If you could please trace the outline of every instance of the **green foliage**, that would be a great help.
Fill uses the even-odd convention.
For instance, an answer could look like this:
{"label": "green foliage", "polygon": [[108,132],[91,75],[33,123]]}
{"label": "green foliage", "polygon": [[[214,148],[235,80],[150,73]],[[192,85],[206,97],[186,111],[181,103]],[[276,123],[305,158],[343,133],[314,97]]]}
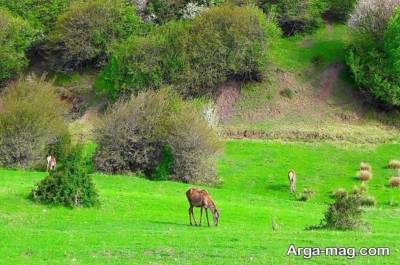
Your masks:
{"label": "green foliage", "polygon": [[[384,41],[383,48],[388,60],[388,65],[393,73],[393,76],[400,76],[400,11],[398,11],[389,22],[386,30],[384,34],[383,41]],[[400,97],[400,89],[398,92]]]}
{"label": "green foliage", "polygon": [[11,13],[0,7],[0,88],[9,79],[22,71],[23,69],[28,63],[25,53],[30,46],[36,41],[36,31],[30,26],[28,22],[18,17],[14,17]]}
{"label": "green foliage", "polygon": [[54,28],[54,25],[57,18],[70,4],[71,0],[17,0],[13,1],[7,0],[0,0],[0,6],[6,7],[10,11],[18,16],[22,17],[28,21],[32,25],[37,29],[40,29],[41,32],[46,34]]}
{"label": "green foliage", "polygon": [[111,47],[114,43],[122,40],[133,34],[138,30],[139,24],[139,18],[135,15],[135,11],[133,7],[120,0],[91,0],[83,2],[74,2],[57,20],[55,28],[49,35],[49,44],[47,45],[49,62],[53,68],[62,71],[69,71],[79,69],[86,65],[101,66],[105,64],[109,55]]}
{"label": "green foliage", "polygon": [[400,77],[399,79],[400,67],[399,61],[400,43],[399,37],[400,29],[400,15],[398,12],[389,23],[382,39],[376,39],[376,37],[365,33],[355,34],[350,45],[347,62],[352,72],[355,81],[362,90],[379,102],[387,106],[400,106]]}
{"label": "green foliage", "polygon": [[153,176],[149,176],[153,179],[158,180],[167,180],[170,176],[172,172],[172,167],[174,160],[171,148],[168,146],[164,146],[162,152],[162,158],[161,160],[154,170]]}
{"label": "green foliage", "polygon": [[54,171],[51,171],[47,177],[38,183],[31,193],[30,197],[35,201],[47,204],[63,205],[69,207],[90,207],[99,204],[98,194],[91,176],[88,173],[86,165],[86,161],[83,154],[83,150],[82,146],[77,146],[72,148],[72,149],[62,162],[62,165]]}
{"label": "green foliage", "polygon": [[117,103],[115,107],[111,110],[97,126],[95,133],[98,146],[93,161],[98,170],[108,172],[142,171],[148,178],[162,179],[171,178],[189,182],[215,183],[217,179],[215,172],[215,160],[220,149],[220,145],[215,133],[199,113],[195,107],[185,102],[170,89],[163,89],[157,92],[151,91],[139,93],[137,97],[133,96],[129,101]]}
{"label": "green foliage", "polygon": [[363,223],[361,219],[362,217],[361,202],[362,196],[358,193],[354,192],[350,193],[346,192],[336,192],[335,195],[335,202],[330,205],[325,215],[323,222],[323,226],[330,229],[345,230],[351,230],[360,227]]}
{"label": "green foliage", "polygon": [[110,62],[95,81],[94,86],[95,91],[100,94],[104,94],[114,100],[123,94],[128,94],[132,92],[137,92],[146,88],[158,88],[164,83],[172,83],[176,80],[179,73],[183,67],[182,54],[184,47],[181,40],[188,36],[185,22],[171,22],[156,29],[145,37],[135,37],[117,46],[113,53],[113,57]]}
{"label": "green foliage", "polygon": [[325,12],[325,14],[330,20],[341,21],[343,22],[346,21],[353,10],[357,2],[357,0],[326,0],[327,4],[327,9]]}
{"label": "green foliage", "polygon": [[268,14],[276,17],[282,30],[285,35],[292,35],[298,33],[310,32],[310,31],[319,27],[323,23],[322,15],[326,8],[326,4],[325,0],[262,0],[259,4],[264,10]]}
{"label": "green foliage", "polygon": [[2,109],[0,112],[0,165],[8,167],[17,167],[28,168],[44,166],[46,163],[45,159],[49,152],[54,152],[54,155],[61,157],[69,144],[69,135],[67,127],[63,117],[66,111],[66,106],[56,95],[54,87],[50,84],[42,80],[35,77],[28,77],[27,80],[20,80],[12,84],[6,89],[2,98]]}
{"label": "green foliage", "polygon": [[184,22],[170,22],[160,27],[144,37],[133,38],[118,46],[113,53],[113,58],[110,63],[98,78],[95,84],[95,88],[98,92],[106,94],[113,98],[124,93],[150,88],[157,88],[165,84],[175,84],[183,95],[188,96],[202,95],[213,92],[217,85],[229,79],[239,79],[244,80],[261,78],[267,62],[268,45],[279,35],[279,31],[272,21],[268,21],[258,8],[244,7],[222,6],[209,9],[192,20]]}
{"label": "green foliage", "polygon": [[190,42],[188,42],[184,56],[185,68],[179,78],[181,83],[180,86],[184,95],[203,95],[214,91],[215,87],[228,79],[253,80],[259,80],[266,69],[268,46],[279,35],[279,31],[273,22],[266,20],[265,16],[259,9],[250,7],[243,7],[221,6],[223,7],[212,8],[206,11],[194,19],[192,24],[189,30]]}

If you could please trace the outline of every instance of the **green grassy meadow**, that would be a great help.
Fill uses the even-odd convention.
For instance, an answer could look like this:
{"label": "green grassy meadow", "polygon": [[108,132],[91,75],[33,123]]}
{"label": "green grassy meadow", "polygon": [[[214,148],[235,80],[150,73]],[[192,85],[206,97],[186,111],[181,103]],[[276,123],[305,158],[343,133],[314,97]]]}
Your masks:
{"label": "green grassy meadow", "polygon": [[[388,188],[387,181],[395,172],[386,168],[387,161],[399,157],[400,144],[385,144],[372,146],[344,145],[340,143],[292,143],[240,140],[226,142],[225,152],[218,165],[218,172],[223,181],[218,187],[207,187],[221,212],[219,227],[206,227],[204,218],[202,227],[188,226],[187,200],[184,193],[191,185],[173,182],[150,181],[136,176],[113,176],[94,174],[94,179],[101,198],[101,206],[89,209],[73,209],[35,204],[26,198],[32,188],[46,173],[8,170],[0,169],[0,264],[312,264],[343,264],[348,261],[352,264],[397,264],[400,257],[400,238],[398,226],[400,219],[400,190]],[[330,200],[330,193],[340,187],[349,189],[360,183],[355,177],[360,161],[368,161],[373,167],[374,176],[369,185],[368,193],[376,197],[379,206],[365,210],[364,218],[369,224],[369,230],[350,231],[306,230],[308,226],[319,224]],[[297,246],[330,247],[390,247],[391,252],[389,257],[357,257],[351,260],[344,257],[316,257],[307,261],[301,257],[285,256],[290,243]],[[288,193],[287,171],[292,168],[296,169],[298,176],[298,190],[308,187],[316,192],[315,198],[308,202],[300,202]],[[278,230],[273,232],[271,224],[273,218],[279,226]],[[198,219],[199,212],[196,208],[195,214]]]}

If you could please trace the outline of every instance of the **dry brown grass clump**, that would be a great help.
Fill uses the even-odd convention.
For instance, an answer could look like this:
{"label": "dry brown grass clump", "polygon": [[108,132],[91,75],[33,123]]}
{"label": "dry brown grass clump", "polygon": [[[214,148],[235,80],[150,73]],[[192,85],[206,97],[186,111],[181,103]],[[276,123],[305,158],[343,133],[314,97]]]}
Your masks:
{"label": "dry brown grass clump", "polygon": [[361,206],[368,207],[375,207],[377,204],[377,202],[374,196],[368,195],[364,196],[362,196],[361,199]]}
{"label": "dry brown grass clump", "polygon": [[388,164],[388,168],[393,169],[400,169],[400,161],[398,160],[390,160]]}
{"label": "dry brown grass clump", "polygon": [[314,197],[315,196],[315,192],[312,190],[308,188],[305,188],[302,193],[301,193],[297,196],[297,200],[302,201],[308,201]]}
{"label": "dry brown grass clump", "polygon": [[394,188],[400,187],[400,177],[398,176],[396,177],[392,177],[389,181],[389,185]]}
{"label": "dry brown grass clump", "polygon": [[360,171],[371,171],[371,167],[368,163],[362,162],[360,164]]}
{"label": "dry brown grass clump", "polygon": [[364,182],[367,181],[371,180],[372,178],[372,173],[370,171],[364,170],[360,170],[358,176],[359,179]]}

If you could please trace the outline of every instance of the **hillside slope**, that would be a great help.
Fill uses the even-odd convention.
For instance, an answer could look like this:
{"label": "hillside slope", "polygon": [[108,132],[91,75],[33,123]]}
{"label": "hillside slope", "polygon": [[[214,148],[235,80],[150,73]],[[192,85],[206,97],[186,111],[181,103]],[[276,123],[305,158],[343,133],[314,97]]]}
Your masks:
{"label": "hillside slope", "polygon": [[229,117],[223,116],[224,131],[227,136],[237,138],[276,138],[290,140],[344,140],[352,142],[377,142],[398,140],[398,129],[400,124],[399,113],[395,112],[380,111],[365,100],[351,82],[348,70],[345,65],[345,47],[348,34],[344,25],[335,25],[321,29],[311,35],[298,36],[282,39],[271,48],[271,60],[273,64],[267,74],[267,81],[260,83],[251,83],[242,85],[240,93],[234,103]]}

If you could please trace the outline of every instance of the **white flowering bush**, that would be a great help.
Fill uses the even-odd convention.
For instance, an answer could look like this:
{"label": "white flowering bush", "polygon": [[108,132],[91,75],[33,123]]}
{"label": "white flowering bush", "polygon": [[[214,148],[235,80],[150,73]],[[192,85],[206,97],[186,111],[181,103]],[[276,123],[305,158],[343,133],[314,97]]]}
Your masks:
{"label": "white flowering bush", "polygon": [[207,104],[203,106],[203,115],[207,122],[210,128],[217,128],[220,120],[218,115],[216,106],[214,104],[210,103]]}
{"label": "white flowering bush", "polygon": [[362,33],[366,33],[378,38],[382,36],[387,26],[388,21],[389,21],[397,7],[400,7],[400,0],[359,0],[357,5],[348,22],[349,27],[354,31],[357,31]]}
{"label": "white flowering bush", "polygon": [[182,17],[186,19],[190,19],[195,17],[201,13],[206,7],[203,5],[193,2],[189,2],[182,11]]}

